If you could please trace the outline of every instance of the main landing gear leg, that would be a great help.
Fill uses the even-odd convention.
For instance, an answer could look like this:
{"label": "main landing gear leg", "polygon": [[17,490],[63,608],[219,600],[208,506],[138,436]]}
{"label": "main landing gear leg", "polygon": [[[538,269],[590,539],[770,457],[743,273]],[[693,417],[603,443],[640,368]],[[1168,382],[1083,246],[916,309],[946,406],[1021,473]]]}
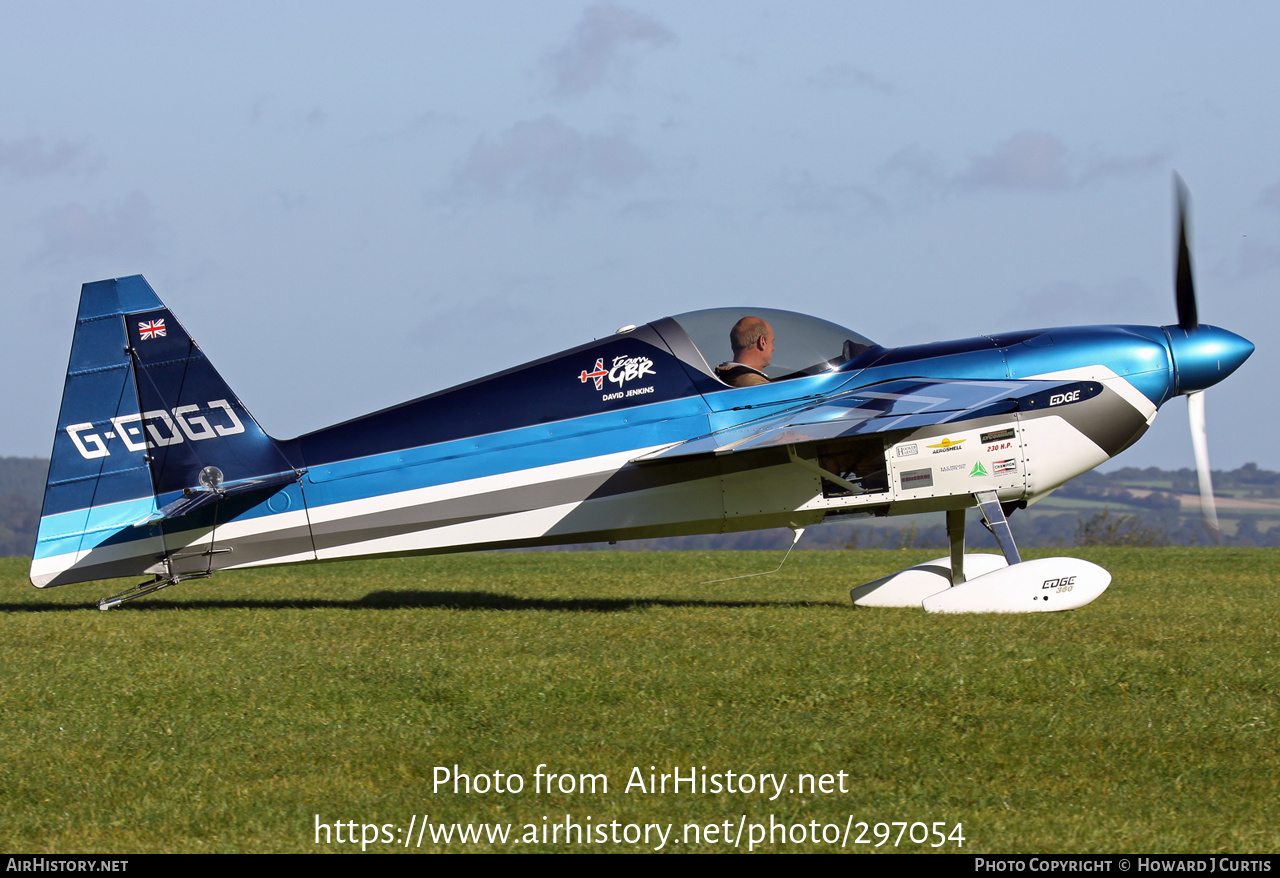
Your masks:
{"label": "main landing gear leg", "polygon": [[975,493],[985,525],[995,538],[1008,564],[1012,565],[1020,563],[1021,559],[1005,514],[995,491]]}
{"label": "main landing gear leg", "polygon": [[[946,510],[946,525],[950,549],[949,556],[935,559],[853,589],[850,594],[854,604],[858,606],[897,607],[921,607],[926,598],[1008,566],[1005,557],[988,553],[966,554],[965,520],[966,508]],[[995,503],[996,513],[1001,508]]]}
{"label": "main landing gear leg", "polygon": [[946,524],[950,545],[950,577],[951,585],[958,585],[964,582],[965,516],[965,509],[946,511]]}

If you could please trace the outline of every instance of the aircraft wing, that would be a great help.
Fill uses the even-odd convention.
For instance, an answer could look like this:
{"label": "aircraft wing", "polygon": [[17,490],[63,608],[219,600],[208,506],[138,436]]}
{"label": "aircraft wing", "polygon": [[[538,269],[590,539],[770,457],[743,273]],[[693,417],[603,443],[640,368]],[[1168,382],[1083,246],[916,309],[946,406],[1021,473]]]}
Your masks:
{"label": "aircraft wing", "polygon": [[635,459],[637,463],[706,454],[725,454],[898,430],[908,430],[995,415],[1046,408],[1067,402],[1083,401],[1102,392],[1102,384],[1088,381],[988,380],[958,380],[911,378],[894,380],[847,391],[699,437]]}

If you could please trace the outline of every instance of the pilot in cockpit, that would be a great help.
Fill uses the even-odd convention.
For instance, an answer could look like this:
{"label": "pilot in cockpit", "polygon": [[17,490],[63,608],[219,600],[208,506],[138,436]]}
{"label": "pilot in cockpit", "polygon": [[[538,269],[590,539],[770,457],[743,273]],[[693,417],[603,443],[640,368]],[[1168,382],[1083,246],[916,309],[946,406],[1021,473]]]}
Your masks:
{"label": "pilot in cockpit", "polygon": [[742,387],[769,383],[770,379],[761,371],[770,365],[774,349],[774,335],[771,325],[760,317],[748,316],[739,320],[730,331],[730,341],[733,352],[733,360],[721,364],[715,368],[716,376],[731,386]]}

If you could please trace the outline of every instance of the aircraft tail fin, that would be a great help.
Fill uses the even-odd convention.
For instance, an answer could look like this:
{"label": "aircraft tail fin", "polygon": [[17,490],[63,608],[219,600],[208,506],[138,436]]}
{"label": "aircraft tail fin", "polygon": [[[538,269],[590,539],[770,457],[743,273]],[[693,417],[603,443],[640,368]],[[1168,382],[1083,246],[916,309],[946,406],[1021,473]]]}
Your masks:
{"label": "aircraft tail fin", "polygon": [[31,571],[31,581],[39,587],[150,572],[165,554],[165,521],[190,512],[232,489],[296,478],[298,474],[280,445],[264,432],[174,316],[140,275],[83,285]]}

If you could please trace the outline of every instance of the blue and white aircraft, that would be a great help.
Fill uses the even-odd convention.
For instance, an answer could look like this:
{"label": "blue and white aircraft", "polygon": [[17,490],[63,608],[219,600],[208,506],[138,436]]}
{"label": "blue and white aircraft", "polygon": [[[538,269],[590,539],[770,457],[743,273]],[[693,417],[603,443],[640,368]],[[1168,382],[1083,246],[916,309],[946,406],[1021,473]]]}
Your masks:
{"label": "blue and white aircraft", "polygon": [[[828,321],[773,309],[725,308],[667,317],[548,357],[289,440],[269,437],[141,275],[85,284],[82,291],[30,578],[38,588],[115,577],[152,577],[127,591],[98,602],[101,609],[223,569],[373,556],[424,554],[790,527],[795,531],[840,516],[944,512],[951,540],[950,556],[853,589],[854,603],[957,612],[1022,612],[1069,609],[1093,600],[1111,581],[1105,570],[1076,558],[1021,561],[1005,517],[1112,457],[1143,436],[1161,406],[1179,394],[1190,397],[1199,471],[1208,479],[1200,392],[1230,375],[1251,353],[1254,345],[1229,331],[1198,323],[1180,186],[1176,325],[1061,327],[891,348]],[[713,364],[729,358],[728,330],[747,314],[767,320],[780,344],[762,385],[733,388],[717,378]],[[1003,555],[964,554],[964,512],[975,505],[999,542]]]}

